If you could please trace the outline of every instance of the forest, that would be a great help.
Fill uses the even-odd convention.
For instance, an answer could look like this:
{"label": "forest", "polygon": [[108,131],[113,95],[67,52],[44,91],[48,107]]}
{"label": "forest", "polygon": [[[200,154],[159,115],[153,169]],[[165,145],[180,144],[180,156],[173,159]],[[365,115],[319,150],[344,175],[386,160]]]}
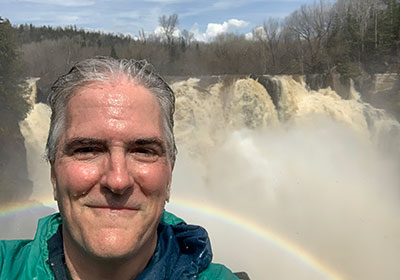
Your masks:
{"label": "forest", "polygon": [[305,5],[283,19],[275,18],[268,18],[252,31],[251,39],[241,34],[221,34],[208,42],[195,41],[193,34],[187,30],[181,31],[179,37],[172,36],[179,27],[179,16],[175,14],[158,18],[163,33],[159,35],[145,33],[142,29],[136,36],[87,31],[74,26],[64,27],[43,26],[39,27],[28,24],[13,26],[19,45],[20,57],[24,65],[24,75],[30,77],[40,77],[39,87],[43,92],[60,73],[64,72],[75,62],[87,57],[98,55],[109,55],[122,58],[147,59],[164,75],[187,76],[233,74],[327,74],[335,70],[345,78],[352,78],[362,75],[387,72],[400,73],[400,0],[339,0],[334,3],[327,0],[320,0],[311,5]]}

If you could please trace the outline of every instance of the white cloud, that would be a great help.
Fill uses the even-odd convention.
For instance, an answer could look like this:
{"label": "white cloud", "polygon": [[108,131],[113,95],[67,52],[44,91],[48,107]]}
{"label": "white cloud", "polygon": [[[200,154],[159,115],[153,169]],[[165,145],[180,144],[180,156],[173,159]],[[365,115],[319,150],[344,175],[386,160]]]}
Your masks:
{"label": "white cloud", "polygon": [[[205,42],[210,41],[218,35],[224,33],[232,33],[238,31],[238,29],[243,28],[249,25],[249,22],[241,20],[235,19],[231,19],[220,24],[214,23],[209,23],[205,32],[201,32],[197,23],[195,23],[189,31],[193,33],[194,40]],[[159,26],[152,32],[156,35],[161,36],[163,35],[163,30],[161,26]],[[173,37],[177,37],[181,36],[181,31],[177,28],[174,32]],[[249,35],[245,35],[248,37]]]}
{"label": "white cloud", "polygon": [[249,25],[249,22],[248,22],[241,20],[235,19],[231,19],[227,21],[226,21],[221,24],[213,23],[209,23],[207,26],[206,32],[204,33],[200,32],[199,28],[199,24],[195,23],[190,30],[194,35],[194,39],[198,41],[201,41],[206,42],[211,40],[217,36],[218,35],[224,33],[233,33],[237,31],[239,30],[237,29],[243,28]]}
{"label": "white cloud", "polygon": [[213,23],[209,23],[207,27],[207,29],[205,33],[206,38],[209,40],[220,34],[225,33],[229,33],[234,32],[241,28],[245,27],[250,23],[242,20],[233,19],[229,19],[231,20],[226,21],[221,24]]}
{"label": "white cloud", "polygon": [[253,33],[251,32],[249,32],[245,34],[245,38],[248,40],[253,40],[254,38]]}
{"label": "white cloud", "polygon": [[[254,37],[254,35],[256,35],[256,38],[266,39],[267,38],[266,35],[265,31],[263,27],[264,26],[258,26],[253,29],[253,32],[246,34],[246,38],[249,39],[253,39]],[[254,32],[255,34],[253,34]]]}
{"label": "white cloud", "polygon": [[194,35],[194,39],[197,41],[207,41],[207,39],[205,35],[205,33],[201,33],[199,29],[199,26],[196,22],[190,30]]}

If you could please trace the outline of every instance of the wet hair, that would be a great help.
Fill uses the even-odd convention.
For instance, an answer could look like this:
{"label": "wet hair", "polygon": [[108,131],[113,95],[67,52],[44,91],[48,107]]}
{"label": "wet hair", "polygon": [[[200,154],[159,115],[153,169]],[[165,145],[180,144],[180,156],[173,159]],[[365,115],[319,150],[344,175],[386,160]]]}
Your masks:
{"label": "wet hair", "polygon": [[175,109],[175,99],[173,91],[159,74],[155,72],[154,67],[145,60],[123,59],[118,60],[110,57],[97,57],[81,61],[74,65],[68,73],[58,78],[52,86],[48,99],[49,104],[52,112],[49,133],[46,146],[46,156],[50,163],[54,163],[61,135],[65,129],[66,108],[69,101],[79,89],[95,82],[111,82],[126,77],[133,83],[139,84],[147,89],[154,94],[158,101],[162,113],[163,127],[167,143],[168,155],[172,163],[174,163],[177,151],[173,131],[174,122],[173,117]]}

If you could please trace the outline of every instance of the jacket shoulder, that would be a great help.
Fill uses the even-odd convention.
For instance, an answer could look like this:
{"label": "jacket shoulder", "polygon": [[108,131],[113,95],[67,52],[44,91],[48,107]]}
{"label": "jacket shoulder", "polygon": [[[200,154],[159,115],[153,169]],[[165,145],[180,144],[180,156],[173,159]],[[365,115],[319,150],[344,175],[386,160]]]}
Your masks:
{"label": "jacket shoulder", "polygon": [[59,214],[54,214],[38,220],[39,221],[34,240],[4,240],[0,241],[0,280],[19,279],[53,279],[50,273],[50,269],[46,261],[48,257],[47,240],[54,234],[61,222],[61,218]]}
{"label": "jacket shoulder", "polygon": [[198,279],[201,280],[239,280],[239,278],[233,274],[231,270],[228,269],[228,268],[221,264],[210,263],[210,265],[204,270],[200,273]]}
{"label": "jacket shoulder", "polygon": [[26,259],[30,253],[32,240],[0,240],[0,279],[9,279],[10,274],[15,275],[19,275],[24,267],[24,263]]}

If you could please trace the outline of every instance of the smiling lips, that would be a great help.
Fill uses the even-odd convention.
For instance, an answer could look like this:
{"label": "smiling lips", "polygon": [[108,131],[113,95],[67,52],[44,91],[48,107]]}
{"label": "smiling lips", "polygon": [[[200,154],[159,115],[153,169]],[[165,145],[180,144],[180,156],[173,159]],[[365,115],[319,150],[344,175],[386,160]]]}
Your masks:
{"label": "smiling lips", "polygon": [[118,205],[109,205],[105,204],[100,205],[94,204],[85,205],[90,208],[102,210],[117,211],[137,211],[141,208],[137,206]]}

